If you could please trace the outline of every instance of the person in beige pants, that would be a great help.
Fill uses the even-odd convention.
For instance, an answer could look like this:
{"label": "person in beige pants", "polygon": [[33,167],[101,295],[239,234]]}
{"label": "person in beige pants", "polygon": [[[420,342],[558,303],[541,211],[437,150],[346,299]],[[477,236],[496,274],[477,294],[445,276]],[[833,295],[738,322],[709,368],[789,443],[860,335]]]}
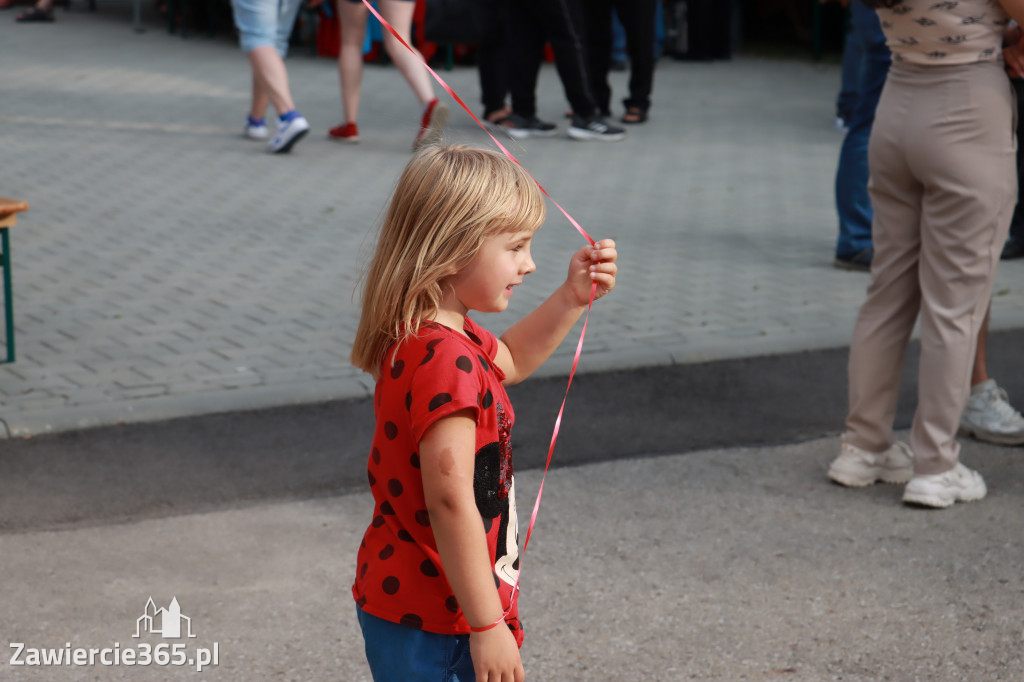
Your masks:
{"label": "person in beige pants", "polygon": [[[829,469],[830,478],[844,485],[866,485],[878,481],[907,482],[903,501],[935,508],[983,498],[987,491],[982,476],[959,463],[959,446],[955,438],[968,397],[978,333],[986,314],[997,265],[1016,199],[1014,100],[1010,84],[998,54],[1007,17],[983,0],[966,0],[956,11],[930,1],[883,2],[879,13],[894,59],[878,108],[869,148],[869,192],[875,215],[872,229],[875,251],[867,297],[857,318],[849,360],[849,410],[840,455]],[[917,409],[910,433],[910,447],[893,440],[893,422],[906,346],[919,315],[921,343]],[[987,9],[991,25],[950,39],[939,31],[960,22]],[[1006,1],[1003,5],[1024,18],[1024,3]]]}

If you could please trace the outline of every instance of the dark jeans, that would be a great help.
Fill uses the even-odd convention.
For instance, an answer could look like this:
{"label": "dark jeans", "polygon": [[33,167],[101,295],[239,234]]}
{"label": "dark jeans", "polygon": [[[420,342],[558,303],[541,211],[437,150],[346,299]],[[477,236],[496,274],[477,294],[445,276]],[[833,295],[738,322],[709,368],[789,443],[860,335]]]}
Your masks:
{"label": "dark jeans", "polygon": [[607,75],[610,69],[612,48],[612,8],[614,8],[625,30],[630,67],[629,97],[623,102],[626,107],[637,107],[644,111],[649,108],[655,62],[654,53],[656,12],[658,7],[658,0],[586,0],[588,61],[591,88],[599,109],[607,114],[610,110],[611,89],[608,84]]}
{"label": "dark jeans", "polygon": [[508,20],[511,60],[509,79],[513,110],[519,115],[529,118],[536,115],[536,88],[545,42],[549,42],[554,52],[556,67],[567,98],[574,112],[585,117],[591,116],[598,108],[590,88],[586,63],[586,47],[583,0],[508,0]]}
{"label": "dark jeans", "polygon": [[872,245],[872,229],[873,211],[867,188],[869,176],[868,159],[868,147],[876,110],[891,62],[891,56],[877,14],[861,2],[852,2],[851,7],[851,31],[847,39],[858,41],[861,58],[856,102],[841,149],[835,185],[836,202],[839,221],[839,232],[835,253],[838,258],[849,258]]}
{"label": "dark jeans", "polygon": [[1018,180],[1018,201],[1012,218],[1009,235],[1010,241],[1024,241],[1024,207],[1021,200],[1024,195],[1024,191],[1020,191],[1020,184],[1024,174],[1024,144],[1020,141],[1024,135],[1024,100],[1024,79],[1015,79],[1010,80],[1015,90],[1017,104],[1017,123],[1016,132],[1018,147],[1017,145],[1016,161]]}

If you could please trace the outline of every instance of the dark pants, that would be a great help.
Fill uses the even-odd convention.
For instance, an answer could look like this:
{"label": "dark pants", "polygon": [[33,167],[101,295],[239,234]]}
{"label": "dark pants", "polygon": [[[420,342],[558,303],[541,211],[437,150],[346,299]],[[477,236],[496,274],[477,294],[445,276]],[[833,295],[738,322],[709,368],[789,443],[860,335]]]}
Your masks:
{"label": "dark pants", "polygon": [[591,88],[598,107],[606,116],[610,113],[611,90],[607,78],[611,63],[612,41],[611,13],[614,8],[625,30],[630,67],[629,98],[623,100],[624,106],[638,108],[645,111],[649,108],[655,62],[654,48],[656,12],[658,8],[658,0],[586,0],[588,60]]}
{"label": "dark pants", "polygon": [[536,86],[545,43],[549,42],[554,52],[556,67],[567,98],[575,113],[584,117],[591,117],[598,108],[590,88],[586,60],[586,46],[583,4],[591,0],[508,0],[508,20],[511,61],[509,84],[512,97],[512,107],[516,114],[529,118],[536,115]]}
{"label": "dark pants", "polygon": [[493,112],[504,108],[509,89],[509,65],[511,45],[508,34],[506,0],[479,0],[486,9],[486,17],[487,21],[477,54],[478,58],[478,69],[485,117]]}
{"label": "dark pants", "polygon": [[[1017,123],[1016,132],[1018,147],[1017,145],[1016,163],[1018,178],[1018,188],[1024,176],[1024,145],[1021,140],[1024,135],[1024,100],[1024,79],[1011,79],[1016,96],[1017,106]],[[1015,242],[1024,242],[1024,200],[1024,191],[1019,191],[1017,204],[1012,218],[1009,235],[1009,240]]]}

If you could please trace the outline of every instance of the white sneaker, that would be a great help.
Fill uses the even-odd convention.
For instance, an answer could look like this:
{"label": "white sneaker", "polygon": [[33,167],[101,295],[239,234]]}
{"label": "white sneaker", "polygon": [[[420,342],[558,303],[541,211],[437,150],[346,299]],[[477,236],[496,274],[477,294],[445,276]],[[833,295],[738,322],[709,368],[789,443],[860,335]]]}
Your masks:
{"label": "white sneaker", "polygon": [[880,481],[888,483],[904,483],[910,480],[913,474],[913,454],[908,445],[897,440],[886,450],[879,453],[872,453],[844,441],[841,445],[841,453],[830,466],[828,474],[831,480],[842,485],[852,487],[863,487]]}
{"label": "white sneaker", "polygon": [[997,386],[995,380],[990,379],[971,388],[971,395],[964,413],[961,418],[959,432],[963,436],[973,436],[976,440],[1005,445],[1017,445],[1024,444],[1024,417],[1009,404],[1006,391]]}
{"label": "white sneaker", "polygon": [[304,136],[308,131],[310,126],[305,118],[298,114],[296,117],[288,121],[283,121],[279,118],[276,134],[269,144],[268,149],[271,153],[284,153],[289,152],[296,142]]}
{"label": "white sneaker", "polygon": [[938,508],[946,508],[958,501],[977,501],[985,497],[987,493],[986,485],[980,474],[959,463],[952,469],[939,475],[915,475],[906,486],[902,500],[906,503]]}
{"label": "white sneaker", "polygon": [[266,140],[269,136],[269,130],[264,120],[260,119],[256,120],[249,117],[244,128],[244,136],[250,139],[259,140]]}

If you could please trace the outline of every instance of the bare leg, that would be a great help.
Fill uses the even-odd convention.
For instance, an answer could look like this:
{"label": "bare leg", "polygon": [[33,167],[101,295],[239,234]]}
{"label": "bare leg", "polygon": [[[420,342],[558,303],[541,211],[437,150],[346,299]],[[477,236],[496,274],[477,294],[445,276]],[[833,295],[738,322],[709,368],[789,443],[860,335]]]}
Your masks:
{"label": "bare leg", "polygon": [[989,323],[990,309],[986,313],[984,320],[980,328],[979,333],[975,358],[972,372],[971,385],[974,386],[988,380],[986,353],[987,343],[987,335]]}
{"label": "bare leg", "polygon": [[[417,51],[413,54],[389,33],[385,30],[384,45],[388,55],[407,81],[421,104],[425,105],[435,98],[430,75],[419,59],[423,56]],[[411,29],[415,3],[398,0],[381,0],[381,14],[395,29],[400,36],[411,46]]]}
{"label": "bare leg", "polygon": [[254,71],[252,83],[252,98],[250,116],[254,119],[261,119],[265,116],[267,107],[269,103],[269,98],[264,90],[260,87],[259,82]]}
{"label": "bare leg", "polygon": [[338,15],[341,27],[341,44],[338,62],[344,123],[356,123],[359,109],[363,67],[363,56],[362,49],[365,36],[368,11],[363,4],[352,3],[345,0],[337,0]]}
{"label": "bare leg", "polygon": [[259,46],[248,53],[254,76],[254,110],[257,103],[258,91],[262,91],[264,97],[269,98],[279,116],[295,108],[290,92],[287,73],[284,62],[273,46]]}

